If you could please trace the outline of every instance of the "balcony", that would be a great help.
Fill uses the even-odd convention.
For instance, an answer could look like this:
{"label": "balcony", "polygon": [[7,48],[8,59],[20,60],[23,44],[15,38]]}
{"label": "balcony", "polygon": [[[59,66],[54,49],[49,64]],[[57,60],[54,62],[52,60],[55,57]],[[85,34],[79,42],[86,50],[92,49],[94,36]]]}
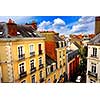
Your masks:
{"label": "balcony", "polygon": [[97,58],[97,55],[95,55],[91,54],[91,57]]}
{"label": "balcony", "polygon": [[97,55],[90,54],[92,55],[90,57],[97,59],[98,59]]}
{"label": "balcony", "polygon": [[45,66],[42,64],[41,64],[39,65],[39,69],[41,69]]}
{"label": "balcony", "polygon": [[25,54],[20,54],[22,55],[18,55],[19,60],[24,60],[25,58]]}
{"label": "balcony", "polygon": [[40,83],[44,82],[44,78],[41,78],[40,81]]}
{"label": "balcony", "polygon": [[27,72],[26,71],[21,73],[20,73],[19,77],[22,78],[23,78],[27,76]]}
{"label": "balcony", "polygon": [[97,73],[95,73],[88,71],[88,75],[89,75],[97,79]]}
{"label": "balcony", "polygon": [[31,57],[35,56],[35,52],[30,52],[30,57]]}
{"label": "balcony", "polygon": [[32,74],[32,73],[36,72],[36,67],[34,67],[30,69],[30,73]]}
{"label": "balcony", "polygon": [[42,50],[39,50],[39,55],[41,55],[42,54]]}

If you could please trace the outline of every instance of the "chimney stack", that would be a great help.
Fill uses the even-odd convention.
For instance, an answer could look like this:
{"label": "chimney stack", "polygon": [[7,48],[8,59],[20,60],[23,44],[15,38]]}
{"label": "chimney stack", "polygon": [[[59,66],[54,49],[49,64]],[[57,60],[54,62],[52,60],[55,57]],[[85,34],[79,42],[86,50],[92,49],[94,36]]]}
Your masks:
{"label": "chimney stack", "polygon": [[7,24],[8,28],[8,32],[9,36],[17,36],[17,23],[16,25],[12,19],[9,19]]}
{"label": "chimney stack", "polygon": [[34,20],[32,23],[27,23],[24,25],[30,26],[35,30],[37,30],[37,24]]}
{"label": "chimney stack", "polygon": [[98,35],[96,34],[100,33],[100,16],[96,17],[95,18],[95,34]]}

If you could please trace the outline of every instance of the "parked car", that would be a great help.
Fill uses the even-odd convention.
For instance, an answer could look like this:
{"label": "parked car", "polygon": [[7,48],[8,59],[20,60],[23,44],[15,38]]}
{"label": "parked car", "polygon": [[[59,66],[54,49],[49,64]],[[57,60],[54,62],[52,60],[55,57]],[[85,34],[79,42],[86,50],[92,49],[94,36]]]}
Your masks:
{"label": "parked car", "polygon": [[76,78],[76,82],[79,83],[80,83],[82,78],[83,77],[79,76]]}

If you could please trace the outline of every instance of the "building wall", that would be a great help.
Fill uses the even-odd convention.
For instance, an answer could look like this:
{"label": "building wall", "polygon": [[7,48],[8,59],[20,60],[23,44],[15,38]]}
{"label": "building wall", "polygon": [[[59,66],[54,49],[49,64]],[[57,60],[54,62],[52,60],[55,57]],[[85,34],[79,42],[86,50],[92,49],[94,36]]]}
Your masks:
{"label": "building wall", "polygon": [[[5,43],[4,41],[0,41],[0,50],[1,48],[2,52],[0,52],[0,58],[2,70],[3,82],[11,82],[9,79],[9,72],[7,64],[4,62],[6,62],[9,60],[6,58],[11,58],[11,62],[10,60],[9,63],[10,65],[9,66],[11,67],[12,71],[10,70],[12,74],[12,82],[21,82],[24,80],[29,83],[33,81],[31,81],[31,76],[34,75],[36,75],[36,82],[39,82],[40,78],[39,76],[40,70],[44,71],[43,72],[44,79],[45,77],[46,79],[45,63],[45,43],[43,39],[20,39],[10,42],[9,41],[7,45],[7,40]],[[19,79],[19,70],[18,66],[19,67],[18,65],[23,62],[25,63],[25,67],[27,68],[25,68],[27,72],[27,76],[21,79]],[[24,46],[25,59],[21,60],[18,59],[18,46],[22,46],[20,45]],[[36,72],[32,74],[30,74],[30,61],[31,59],[35,59]],[[34,57],[30,57],[29,46],[29,44],[33,44],[35,47],[35,55]],[[40,69],[39,68],[39,57],[42,57],[43,58],[43,62],[44,66],[42,69]],[[39,55],[38,52],[38,44],[42,44],[42,46],[43,54]],[[6,46],[10,48],[10,50],[8,49],[9,51],[6,51]],[[7,53],[11,50],[11,52],[10,53],[12,54],[9,54]],[[9,42],[10,44],[10,46],[8,46]]]}
{"label": "building wall", "polygon": [[46,41],[45,44],[45,48],[46,46],[45,51],[46,49],[46,54],[50,57],[55,61],[56,61],[57,57],[55,48],[56,48],[55,42],[53,41]]}
{"label": "building wall", "polygon": [[73,76],[76,71],[76,70],[78,67],[80,60],[79,55],[76,55],[78,56],[72,59],[72,60],[68,62],[68,78],[70,81],[71,77],[73,77]]}
{"label": "building wall", "polygon": [[47,84],[49,79],[50,81],[50,83],[54,83],[54,74],[56,77],[56,79],[59,79],[60,75],[59,77],[59,73],[57,69],[56,71],[53,72],[48,75],[46,79],[46,82]]}
{"label": "building wall", "polygon": [[74,45],[76,44],[71,43],[70,48],[72,50],[77,50],[78,48],[78,47]]}
{"label": "building wall", "polygon": [[[61,41],[54,40],[56,39],[54,38],[56,34],[58,37],[59,37],[57,33],[53,32],[45,31],[47,32],[41,32],[41,34],[42,34],[47,38],[45,40],[46,54],[48,54],[48,56],[50,56],[53,60],[57,61],[57,68],[58,68],[56,72],[58,77],[60,77],[58,79],[61,77],[59,76],[65,72],[67,72],[66,56],[66,47],[64,46],[65,47],[61,47]],[[59,47],[56,46],[57,41],[59,43]],[[62,65],[61,69],[60,67],[60,61]],[[60,51],[61,53],[61,58],[60,55]],[[65,61],[65,66],[64,64]],[[64,44],[64,41],[63,42]]]}
{"label": "building wall", "polygon": [[100,33],[100,17],[96,17],[95,20],[95,34],[96,34]]}
{"label": "building wall", "polygon": [[[96,83],[100,82],[100,46],[98,45],[88,45],[88,51],[87,64],[87,83],[90,83],[91,80],[95,81]],[[97,77],[98,78],[96,78],[91,75],[89,75],[89,71],[88,73],[89,70],[93,75],[92,70],[92,63],[96,64],[96,73],[98,74]],[[97,48],[97,57],[93,57],[92,54],[93,56],[93,48]]]}

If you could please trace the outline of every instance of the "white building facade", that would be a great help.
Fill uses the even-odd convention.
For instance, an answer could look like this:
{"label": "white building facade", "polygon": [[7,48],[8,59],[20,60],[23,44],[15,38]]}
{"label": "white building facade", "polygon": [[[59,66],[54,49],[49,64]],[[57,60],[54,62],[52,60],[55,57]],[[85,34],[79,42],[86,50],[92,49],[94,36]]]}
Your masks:
{"label": "white building facade", "polygon": [[100,83],[100,34],[97,35],[99,36],[97,36],[91,40],[91,41],[88,45],[88,50],[87,65],[87,83]]}

